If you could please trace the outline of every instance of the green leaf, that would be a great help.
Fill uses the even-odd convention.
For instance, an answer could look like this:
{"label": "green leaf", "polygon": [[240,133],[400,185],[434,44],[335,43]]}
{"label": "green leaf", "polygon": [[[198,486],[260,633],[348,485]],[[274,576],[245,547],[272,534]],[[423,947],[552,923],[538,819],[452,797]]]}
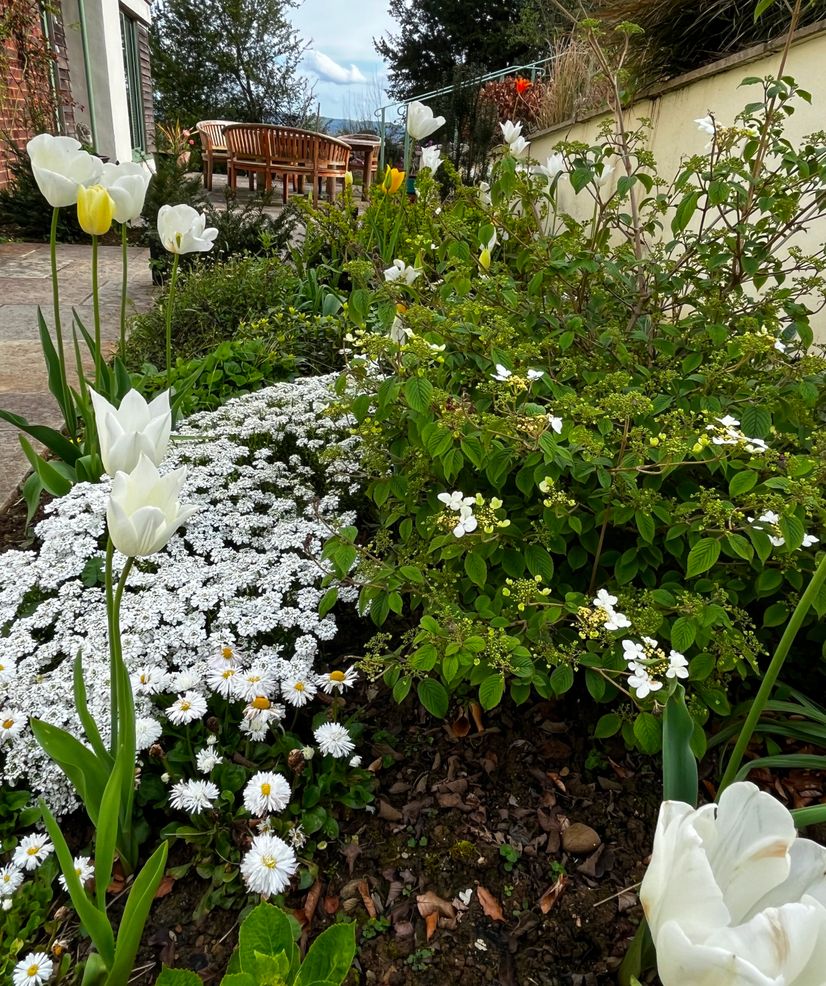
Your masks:
{"label": "green leaf", "polygon": [[[202,986],[202,980],[197,974],[188,970],[178,969],[172,969],[164,966],[161,973],[156,981],[156,986]],[[226,978],[222,981],[226,983]]]}
{"label": "green leaf", "polygon": [[137,876],[130,891],[119,927],[115,952],[115,959],[110,971],[110,983],[127,982],[132,971],[146,921],[157,890],[163,877],[168,853],[168,842],[163,842],[154,852]]}
{"label": "green leaf", "polygon": [[594,737],[598,739],[604,738],[608,738],[615,735],[621,727],[622,721],[617,713],[609,713],[600,717],[596,725],[594,732]]}
{"label": "green leaf", "polygon": [[479,700],[483,709],[489,710],[497,706],[500,702],[503,696],[505,688],[505,680],[504,673],[500,672],[489,676],[482,681],[479,688]]}
{"label": "green leaf", "polygon": [[434,716],[438,718],[444,718],[447,712],[449,704],[449,694],[441,683],[431,678],[426,678],[419,681],[417,687],[417,694],[422,705]]}
{"label": "green leaf", "polygon": [[487,579],[487,565],[483,558],[477,553],[472,551],[465,555],[464,564],[465,572],[473,583],[483,589]]}
{"label": "green leaf", "polygon": [[751,490],[756,484],[758,478],[756,473],[747,469],[736,473],[729,482],[729,496],[733,498]]}
{"label": "green leaf", "polygon": [[678,651],[683,652],[693,644],[696,636],[696,628],[693,621],[687,617],[680,617],[673,624],[671,630],[671,645]]}
{"label": "green leaf", "polygon": [[61,768],[79,795],[93,824],[97,825],[100,805],[108,778],[108,767],[99,761],[92,752],[71,734],[61,728],[37,719],[31,719],[30,727],[40,746]]}
{"label": "green leaf", "polygon": [[221,986],[260,986],[259,982],[253,974],[244,972],[226,974],[221,981]]}
{"label": "green leaf", "polygon": [[754,549],[747,539],[738,534],[731,533],[726,535],[726,543],[733,551],[738,556],[749,561],[754,557]]}
{"label": "green leaf", "polygon": [[424,413],[430,408],[433,392],[433,387],[429,380],[425,377],[416,376],[409,379],[405,384],[403,390],[406,402],[412,410],[420,413]]}
{"label": "green leaf", "polygon": [[59,432],[46,426],[32,425],[19,415],[5,410],[0,410],[0,419],[4,420],[30,435],[34,439],[42,444],[61,460],[72,466],[81,453],[81,449],[76,445],[70,442]]}
{"label": "green leaf", "polygon": [[694,731],[694,722],[687,708],[685,700],[685,689],[679,684],[666,701],[663,718],[663,799],[680,801],[696,806],[698,793],[698,775],[697,762],[691,748],[691,742]]}
{"label": "green leaf", "polygon": [[344,924],[336,924],[327,929],[316,938],[306,955],[298,975],[294,982],[294,986],[310,986],[314,983],[323,982],[341,983],[351,968],[356,949],[355,936],[355,922]]}
{"label": "green leaf", "polygon": [[749,405],[743,409],[740,415],[740,428],[747,437],[754,437],[766,439],[770,433],[772,422],[771,414],[766,409],[756,405]]}
{"label": "green leaf", "polygon": [[660,720],[650,713],[644,711],[639,713],[633,725],[633,734],[641,751],[647,754],[653,755],[661,750],[662,742],[662,732]]}
{"label": "green leaf", "polygon": [[261,903],[250,912],[241,925],[238,948],[241,971],[254,973],[256,969],[256,952],[266,955],[276,955],[280,952],[285,952],[291,968],[294,959],[295,949],[292,926],[286,914],[279,908],[271,904]]}
{"label": "green leaf", "polygon": [[652,515],[638,510],[635,514],[635,522],[638,530],[643,540],[649,543],[653,542],[655,534],[655,524]]}
{"label": "green leaf", "polygon": [[684,230],[688,225],[697,207],[697,205],[702,194],[700,190],[693,190],[686,195],[677,208],[671,224],[672,232],[675,234]]}
{"label": "green leaf", "polygon": [[549,679],[551,687],[556,695],[561,695],[570,690],[574,682],[574,673],[572,668],[568,665],[558,665],[551,674]]}
{"label": "green leaf", "polygon": [[331,587],[322,598],[319,605],[319,616],[322,618],[328,614],[335,605],[338,599],[338,589],[335,587]]}
{"label": "green leaf", "polygon": [[35,452],[31,445],[22,434],[18,436],[20,444],[26,457],[47,491],[54,496],[60,497],[66,495],[72,487],[72,481],[65,476],[56,465],[48,462]]}
{"label": "green leaf", "polygon": [[405,579],[416,584],[424,584],[424,577],[421,571],[418,567],[411,565],[401,565],[398,571]]}
{"label": "green leaf", "polygon": [[85,684],[83,676],[82,655],[80,649],[76,656],[73,668],[73,687],[75,707],[84,730],[84,734],[92,747],[95,754],[102,762],[111,766],[114,762],[103,742],[96,724],[88,709]]}
{"label": "green leaf", "polygon": [[775,0],[758,0],[754,12],[754,21],[756,22],[775,2]]}
{"label": "green leaf", "polygon": [[412,685],[412,678],[408,676],[400,678],[393,686],[392,695],[394,700],[399,704],[403,702],[409,693]]}
{"label": "green leaf", "polygon": [[721,547],[720,542],[711,538],[703,538],[692,547],[688,555],[686,576],[690,578],[707,571],[712,568],[719,558]]}
{"label": "green leaf", "polygon": [[540,545],[534,544],[529,544],[524,551],[524,559],[530,574],[534,577],[538,575],[542,578],[544,584],[548,585],[552,584],[554,573],[554,562],[547,550]]}
{"label": "green leaf", "polygon": [[104,912],[106,904],[106,892],[111,880],[116,848],[120,810],[121,778],[122,767],[120,762],[116,761],[110,774],[102,797],[95,837],[95,886],[98,909]]}

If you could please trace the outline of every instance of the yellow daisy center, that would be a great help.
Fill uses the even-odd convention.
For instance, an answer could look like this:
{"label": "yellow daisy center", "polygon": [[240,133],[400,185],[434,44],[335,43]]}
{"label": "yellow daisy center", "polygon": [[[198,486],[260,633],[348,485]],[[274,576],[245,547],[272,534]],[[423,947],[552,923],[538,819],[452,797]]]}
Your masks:
{"label": "yellow daisy center", "polygon": [[339,682],[345,682],[345,673],[339,670],[336,670],[331,673],[329,677],[332,681]]}
{"label": "yellow daisy center", "polygon": [[191,703],[183,699],[180,704],[180,711],[187,711],[191,709]]}
{"label": "yellow daisy center", "polygon": [[269,796],[271,792],[271,785],[268,783],[263,783],[261,786],[261,793],[265,796]]}
{"label": "yellow daisy center", "polygon": [[7,730],[12,728],[14,724],[14,720],[10,718],[3,721],[2,727]]}
{"label": "yellow daisy center", "polygon": [[294,690],[298,692],[303,692],[305,689],[305,684],[301,681],[297,681],[294,685]]}
{"label": "yellow daisy center", "polygon": [[27,970],[27,976],[32,977],[36,976],[40,968],[38,963],[29,966]]}
{"label": "yellow daisy center", "polygon": [[29,856],[36,856],[40,850],[40,846],[29,846],[26,851]]}
{"label": "yellow daisy center", "polygon": [[261,856],[261,861],[262,865],[269,869],[275,869],[277,866],[277,861],[274,857],[269,855]]}
{"label": "yellow daisy center", "polygon": [[235,669],[227,668],[222,673],[222,677],[226,680],[231,678],[236,674]]}
{"label": "yellow daisy center", "polygon": [[226,646],[222,650],[222,654],[223,658],[229,660],[234,656],[233,648]]}
{"label": "yellow daisy center", "polygon": [[258,710],[265,710],[270,708],[271,704],[269,700],[266,696],[256,696],[251,703],[252,707]]}

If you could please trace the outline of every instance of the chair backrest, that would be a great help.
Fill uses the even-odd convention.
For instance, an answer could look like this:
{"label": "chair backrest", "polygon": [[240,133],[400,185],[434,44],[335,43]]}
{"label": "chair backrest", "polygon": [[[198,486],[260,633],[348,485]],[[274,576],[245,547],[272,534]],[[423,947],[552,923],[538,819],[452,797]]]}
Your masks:
{"label": "chair backrest", "polygon": [[197,121],[196,128],[204,146],[210,149],[224,149],[226,146],[224,131],[226,127],[233,124],[233,121],[213,120]]}
{"label": "chair backrest", "polygon": [[226,127],[224,131],[229,159],[259,159],[267,164],[271,159],[269,133],[273,129],[271,126],[262,124],[231,124]]}
{"label": "chair backrest", "polygon": [[270,130],[272,162],[282,164],[289,163],[309,168],[316,163],[326,168],[332,168],[345,172],[351,151],[350,146],[338,139],[314,132],[296,128],[276,126]]}

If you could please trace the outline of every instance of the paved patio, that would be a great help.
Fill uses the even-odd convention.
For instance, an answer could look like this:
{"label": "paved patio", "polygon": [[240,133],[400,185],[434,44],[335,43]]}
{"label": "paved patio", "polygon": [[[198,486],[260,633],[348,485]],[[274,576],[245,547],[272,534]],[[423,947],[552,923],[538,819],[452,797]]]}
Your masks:
{"label": "paved patio", "polygon": [[[0,243],[0,407],[25,417],[30,422],[60,428],[63,421],[48,387],[46,369],[39,340],[37,310],[39,306],[48,325],[53,328],[52,293],[48,244]],[[92,330],[91,246],[87,244],[58,245],[58,261],[62,324],[65,344],[71,341],[72,309],[76,310],[86,327]],[[121,252],[118,246],[102,246],[99,253],[99,271],[102,335],[112,353],[118,336],[121,282]],[[18,440],[18,429],[0,420],[0,506],[17,496],[18,487],[29,467]],[[148,250],[129,247],[129,311],[146,310],[152,303],[153,289],[148,263]],[[68,353],[71,380],[74,357]]]}

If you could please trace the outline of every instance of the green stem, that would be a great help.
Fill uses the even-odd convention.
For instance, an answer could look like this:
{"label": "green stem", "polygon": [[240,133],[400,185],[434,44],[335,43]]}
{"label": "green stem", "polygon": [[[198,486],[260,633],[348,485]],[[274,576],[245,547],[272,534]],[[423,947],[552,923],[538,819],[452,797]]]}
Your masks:
{"label": "green stem", "polygon": [[95,388],[99,391],[101,390],[102,368],[101,327],[98,282],[98,236],[92,235],[92,284],[95,339]]}
{"label": "green stem", "polygon": [[76,423],[73,417],[68,411],[67,397],[69,393],[67,377],[60,311],[56,242],[59,213],[59,208],[53,208],[50,236],[50,252],[53,306],[53,313],[59,369],[61,393],[60,398],[61,409],[64,413],[65,422],[70,434],[74,438],[76,434]]}
{"label": "green stem", "polygon": [[127,280],[128,282],[128,253],[127,224],[124,222],[121,226],[122,250],[122,278],[121,295],[120,318],[120,345],[119,354],[122,361],[125,357],[126,329]]}
{"label": "green stem", "polygon": [[817,597],[826,579],[826,552],[823,557],[795,609],[788,623],[767,670],[741,730],[718,789],[718,797],[734,779],[740,767],[743,758],[756,727],[769,699],[784,662],[809,610]]}
{"label": "green stem", "polygon": [[169,293],[166,302],[167,306],[166,315],[166,377],[167,389],[171,388],[171,370],[172,348],[171,344],[172,328],[172,320],[176,282],[178,269],[179,255],[174,253]]}
{"label": "green stem", "polygon": [[107,544],[105,567],[105,586],[110,659],[110,710],[111,732],[110,752],[115,755],[117,747],[120,703],[117,686],[118,676],[118,666],[122,659],[122,652],[120,634],[120,605],[127,578],[134,562],[133,558],[127,558],[116,588],[114,588],[113,569],[114,546],[110,537]]}

